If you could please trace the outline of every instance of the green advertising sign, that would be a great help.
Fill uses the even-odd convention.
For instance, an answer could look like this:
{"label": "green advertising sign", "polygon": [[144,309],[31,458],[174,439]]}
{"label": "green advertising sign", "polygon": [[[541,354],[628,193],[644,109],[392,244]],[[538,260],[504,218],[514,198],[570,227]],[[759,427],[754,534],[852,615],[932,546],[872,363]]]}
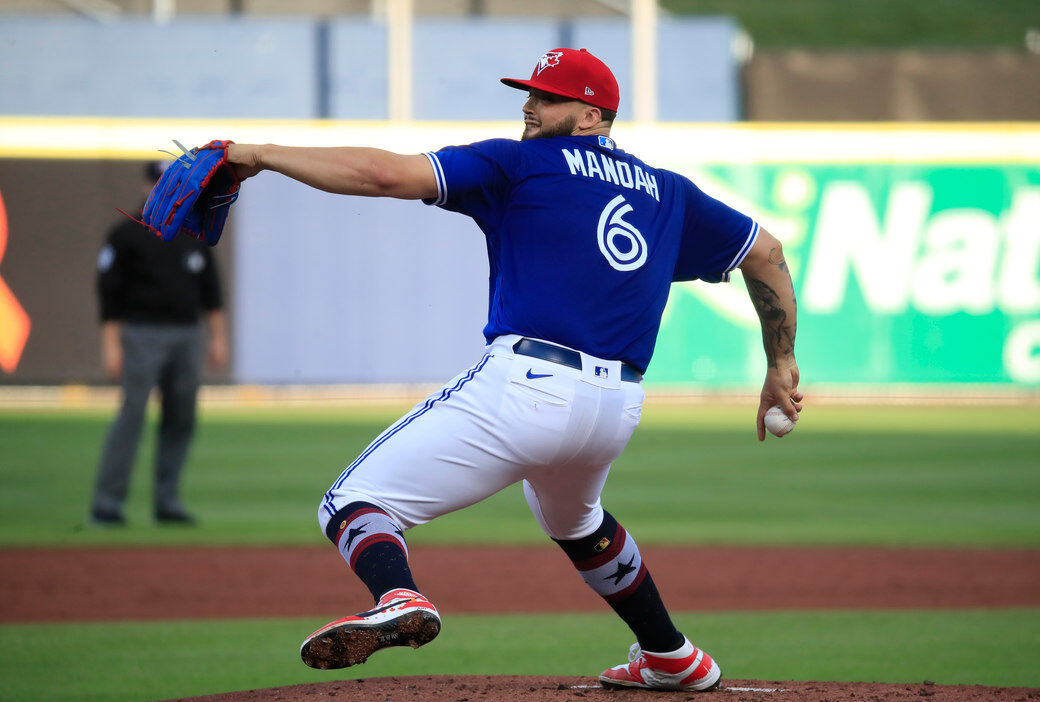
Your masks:
{"label": "green advertising sign", "polygon": [[[1031,386],[1040,384],[1040,166],[870,163],[859,165],[768,165],[708,166],[684,170],[708,192],[755,216],[783,242],[800,304],[796,352],[804,380],[814,383],[984,383]],[[674,285],[647,381],[662,384],[748,385],[760,383],[765,368],[758,322],[739,275],[729,284],[682,283]]]}

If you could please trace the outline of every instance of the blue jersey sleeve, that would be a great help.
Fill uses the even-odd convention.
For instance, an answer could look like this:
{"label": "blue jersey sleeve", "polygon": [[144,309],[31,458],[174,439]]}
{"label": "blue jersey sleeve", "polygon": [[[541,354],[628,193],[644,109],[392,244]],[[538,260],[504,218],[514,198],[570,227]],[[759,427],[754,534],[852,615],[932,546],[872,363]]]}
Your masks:
{"label": "blue jersey sleeve", "polygon": [[439,196],[435,199],[425,199],[425,203],[471,216],[479,220],[501,212],[508,196],[519,161],[519,142],[506,139],[494,139],[461,146],[450,146],[424,154],[430,159],[437,181]]}
{"label": "blue jersey sleeve", "polygon": [[740,265],[756,240],[759,229],[757,222],[723,203],[707,195],[686,178],[681,177],[680,191],[685,191],[685,215],[683,235],[673,277],[674,281],[699,279],[713,283],[729,281],[731,271]]}

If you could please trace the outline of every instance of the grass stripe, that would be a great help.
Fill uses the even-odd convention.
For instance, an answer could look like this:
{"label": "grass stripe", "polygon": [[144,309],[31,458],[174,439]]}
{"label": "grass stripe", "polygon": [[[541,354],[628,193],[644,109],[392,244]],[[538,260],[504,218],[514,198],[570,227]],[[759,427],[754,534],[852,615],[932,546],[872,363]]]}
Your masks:
{"label": "grass stripe", "polygon": [[[819,544],[1016,547],[1040,545],[1039,407],[1024,407],[815,407],[805,412],[793,436],[759,445],[753,434],[753,406],[647,406],[641,428],[612,470],[603,500],[642,544]],[[401,413],[394,410],[206,410],[183,482],[186,500],[203,521],[200,529],[158,530],[150,523],[149,465],[154,443],[150,431],[142,446],[129,501],[130,528],[119,532],[75,531],[85,518],[98,453],[110,415],[100,412],[0,412],[0,545],[253,544],[324,544],[315,516],[322,494],[364,447]],[[408,532],[410,543],[547,543],[530,514],[520,490],[513,487],[480,504]]]}
{"label": "grass stripe", "polygon": [[[147,623],[21,625],[0,627],[0,699],[130,701],[197,695],[233,690],[362,677],[428,674],[531,674],[594,675],[604,668],[623,661],[633,636],[610,614],[449,616],[441,637],[423,650],[395,649],[382,652],[365,665],[345,671],[313,671],[301,665],[297,652],[301,638],[324,622],[312,619]],[[678,625],[721,662],[725,676],[754,679],[919,682],[926,679],[945,684],[1040,686],[1040,609],[943,611],[845,611],[677,614]]]}

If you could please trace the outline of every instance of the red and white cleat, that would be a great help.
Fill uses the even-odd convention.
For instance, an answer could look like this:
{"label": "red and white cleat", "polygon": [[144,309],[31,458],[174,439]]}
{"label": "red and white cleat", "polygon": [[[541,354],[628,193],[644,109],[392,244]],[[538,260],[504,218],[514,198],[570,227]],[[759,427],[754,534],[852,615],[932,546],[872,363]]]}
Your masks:
{"label": "red and white cleat", "polygon": [[440,631],[441,621],[436,607],[419,593],[406,589],[398,589],[386,592],[372,610],[333,621],[308,636],[301,646],[301,658],[306,665],[319,669],[339,669],[363,663],[376,651],[393,646],[409,646],[417,648],[433,640]]}
{"label": "red and white cleat", "polygon": [[718,687],[721,680],[721,669],[707,653],[699,649],[686,639],[684,645],[675,651],[667,653],[654,653],[642,651],[637,643],[632,646],[629,653],[629,663],[609,668],[598,677],[601,685],[607,688],[638,688],[656,690],[704,691]]}

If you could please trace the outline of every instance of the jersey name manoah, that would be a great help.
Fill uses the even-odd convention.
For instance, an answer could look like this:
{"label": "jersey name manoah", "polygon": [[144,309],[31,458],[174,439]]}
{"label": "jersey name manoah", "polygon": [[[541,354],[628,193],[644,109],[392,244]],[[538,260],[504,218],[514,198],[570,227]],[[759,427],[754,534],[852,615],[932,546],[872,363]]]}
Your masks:
{"label": "jersey name manoah", "polygon": [[754,243],[759,227],[751,218],[710,197],[682,175],[649,166],[618,148],[607,136],[570,136],[522,141],[495,139],[428,153],[438,184],[438,197],[424,202],[472,217],[486,237],[490,268],[488,321],[483,333],[488,341],[502,334],[519,334],[561,344],[601,358],[625,361],[645,370],[651,358],[671,282],[684,280],[727,281]]}

